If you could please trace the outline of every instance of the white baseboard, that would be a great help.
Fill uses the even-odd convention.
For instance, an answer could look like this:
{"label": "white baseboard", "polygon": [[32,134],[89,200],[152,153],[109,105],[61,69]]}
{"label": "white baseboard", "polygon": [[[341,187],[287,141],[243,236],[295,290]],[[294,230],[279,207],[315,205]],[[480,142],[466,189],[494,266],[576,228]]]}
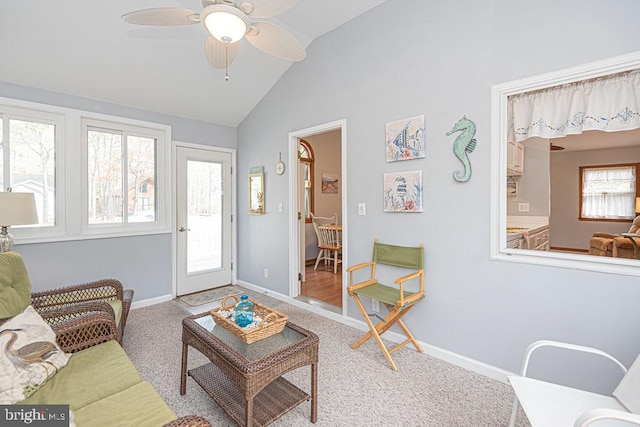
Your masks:
{"label": "white baseboard", "polygon": [[173,296],[170,294],[164,295],[144,300],[132,302],[131,307],[132,310],[135,309],[153,305],[173,300]]}
{"label": "white baseboard", "polygon": [[[423,347],[424,353],[487,377],[504,383],[508,383],[507,377],[516,374],[453,352],[419,341],[420,345]],[[319,307],[296,300],[286,295],[240,280],[239,279],[237,284],[248,289],[279,299],[293,305],[307,310],[330,319],[363,331],[368,331],[368,327],[364,321],[345,316],[323,309]],[[384,338],[396,343],[400,343],[406,340],[405,336],[393,331],[386,331]]]}

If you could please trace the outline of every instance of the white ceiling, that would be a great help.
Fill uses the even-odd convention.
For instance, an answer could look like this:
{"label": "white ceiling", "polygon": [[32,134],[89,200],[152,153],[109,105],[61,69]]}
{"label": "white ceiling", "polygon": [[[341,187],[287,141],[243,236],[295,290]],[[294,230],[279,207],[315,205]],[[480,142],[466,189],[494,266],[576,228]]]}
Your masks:
{"label": "white ceiling", "polygon": [[[69,0],[2,0],[0,4],[0,81],[18,84],[68,94],[235,127],[239,124],[293,63],[264,54],[242,39],[237,58],[230,68],[230,82],[224,82],[224,71],[211,68],[204,55],[204,43],[208,33],[201,24],[179,27],[154,27],[130,25],[121,20],[121,15],[134,10],[156,7],[185,7],[199,12],[203,8],[199,0],[107,0],[103,1]],[[315,39],[385,1],[379,0],[301,0],[297,6],[281,15],[268,20],[288,30],[307,46]]]}
{"label": "white ceiling", "polygon": [[551,139],[550,141],[555,145],[566,148],[561,151],[551,151],[558,153],[572,151],[583,151],[610,148],[636,147],[640,146],[640,129],[635,130],[614,132],[588,131],[578,135],[572,135],[562,138]]}

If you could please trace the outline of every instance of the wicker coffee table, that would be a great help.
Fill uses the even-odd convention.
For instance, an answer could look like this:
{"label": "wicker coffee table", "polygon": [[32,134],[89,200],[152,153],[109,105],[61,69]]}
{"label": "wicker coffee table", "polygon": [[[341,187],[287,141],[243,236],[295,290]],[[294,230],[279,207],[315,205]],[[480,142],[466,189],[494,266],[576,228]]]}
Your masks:
{"label": "wicker coffee table", "polygon": [[[182,339],[183,343],[182,356],[180,395],[186,394],[186,379],[189,374],[240,426],[266,426],[304,401],[311,400],[311,423],[317,422],[317,386],[318,338],[314,333],[287,322],[284,331],[251,344],[247,344],[225,329],[214,324],[209,312],[184,318]],[[311,395],[281,377],[284,373],[306,365],[311,365]],[[211,362],[187,372],[187,358],[189,345],[206,356]]]}

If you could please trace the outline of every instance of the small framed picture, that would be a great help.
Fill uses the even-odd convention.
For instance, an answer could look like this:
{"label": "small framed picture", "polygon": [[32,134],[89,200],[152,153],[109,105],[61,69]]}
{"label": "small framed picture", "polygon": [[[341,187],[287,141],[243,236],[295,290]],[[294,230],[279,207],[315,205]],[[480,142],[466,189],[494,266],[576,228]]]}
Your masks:
{"label": "small framed picture", "polygon": [[507,184],[506,191],[508,196],[514,196],[518,194],[518,182],[514,181],[510,181],[505,184]]}
{"label": "small framed picture", "polygon": [[422,175],[422,170],[398,172],[385,173],[383,178],[384,184],[384,194],[383,198],[384,208],[384,212],[423,212],[423,198]]}
{"label": "small framed picture", "polygon": [[321,173],[321,179],[322,183],[321,190],[322,193],[338,193],[338,183],[339,179],[337,174]]}
{"label": "small framed picture", "polygon": [[425,116],[421,115],[392,122],[386,123],[386,161],[390,162],[422,158],[426,157],[425,134]]}

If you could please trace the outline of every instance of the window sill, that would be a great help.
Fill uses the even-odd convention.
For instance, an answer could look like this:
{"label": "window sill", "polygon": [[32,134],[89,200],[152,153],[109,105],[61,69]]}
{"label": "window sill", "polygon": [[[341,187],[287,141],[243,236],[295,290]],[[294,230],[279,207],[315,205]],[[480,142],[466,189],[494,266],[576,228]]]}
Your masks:
{"label": "window sill", "polygon": [[584,254],[578,254],[560,253],[544,251],[535,251],[504,248],[490,258],[495,260],[549,266],[576,270],[593,271],[630,276],[640,276],[640,260],[606,257]]}
{"label": "window sill", "polygon": [[101,239],[113,238],[132,237],[150,235],[167,234],[171,234],[171,230],[163,229],[159,229],[157,230],[140,230],[124,232],[117,232],[95,233],[79,235],[55,235],[39,237],[26,237],[20,238],[14,235],[14,239],[15,245],[21,245],[75,241]]}

